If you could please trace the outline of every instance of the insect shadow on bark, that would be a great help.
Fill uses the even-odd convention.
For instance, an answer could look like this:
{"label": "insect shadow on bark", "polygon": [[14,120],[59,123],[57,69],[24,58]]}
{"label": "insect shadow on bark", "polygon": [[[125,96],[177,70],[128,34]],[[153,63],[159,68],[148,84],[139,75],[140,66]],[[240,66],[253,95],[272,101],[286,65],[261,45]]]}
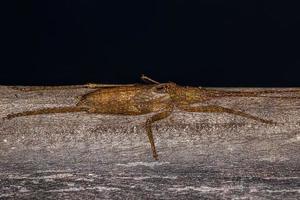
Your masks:
{"label": "insect shadow on bark", "polygon": [[[194,104],[204,103],[212,99],[226,97],[265,97],[262,95],[269,94],[291,92],[300,92],[299,90],[277,91],[272,90],[254,91],[224,91],[213,89],[209,89],[198,87],[184,87],[171,82],[167,83],[160,83],[142,74],[141,79],[149,84],[106,85],[98,84],[88,84],[84,86],[95,90],[79,97],[79,102],[73,106],[64,107],[44,108],[16,113],[9,114],[4,119],[8,120],[13,118],[25,116],[46,114],[59,113],[64,113],[83,112],[97,114],[128,115],[138,115],[155,113],[145,121],[145,127],[146,131],[151,147],[153,157],[156,161],[158,157],[151,126],[155,122],[161,120],[170,116],[175,108],[183,111],[192,112],[215,113],[227,113],[239,116],[262,123],[269,124],[276,124],[274,121],[261,118],[242,111],[217,105],[194,106]],[[57,87],[45,87],[33,88],[33,90],[45,90],[60,89],[65,86],[59,86]],[[273,98],[286,98],[284,97],[276,96]],[[264,96],[268,98],[273,96]]]}

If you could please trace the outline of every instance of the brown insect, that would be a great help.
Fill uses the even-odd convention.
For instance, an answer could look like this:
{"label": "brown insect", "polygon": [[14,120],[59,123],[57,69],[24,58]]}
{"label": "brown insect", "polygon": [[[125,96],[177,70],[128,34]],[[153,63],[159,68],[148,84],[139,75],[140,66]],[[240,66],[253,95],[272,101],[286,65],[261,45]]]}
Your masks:
{"label": "brown insect", "polygon": [[96,90],[81,96],[79,101],[75,106],[67,107],[45,108],[17,113],[10,114],[5,117],[5,119],[10,119],[23,116],[57,113],[84,112],[98,114],[134,115],[140,115],[150,113],[155,113],[145,121],[145,127],[151,147],[154,159],[158,160],[158,157],[151,128],[152,123],[163,119],[169,116],[175,108],[181,110],[191,112],[225,113],[227,113],[240,116],[267,124],[274,124],[274,121],[263,119],[259,117],[237,110],[216,105],[194,106],[195,103],[203,103],[211,99],[223,97],[237,96],[242,97],[253,97],[268,93],[274,93],[273,90],[253,92],[224,91],[209,89],[194,87],[185,87],[177,85],[174,83],[160,83],[149,78],[143,75],[141,79],[151,84],[108,85],[87,85],[88,87],[97,88]]}

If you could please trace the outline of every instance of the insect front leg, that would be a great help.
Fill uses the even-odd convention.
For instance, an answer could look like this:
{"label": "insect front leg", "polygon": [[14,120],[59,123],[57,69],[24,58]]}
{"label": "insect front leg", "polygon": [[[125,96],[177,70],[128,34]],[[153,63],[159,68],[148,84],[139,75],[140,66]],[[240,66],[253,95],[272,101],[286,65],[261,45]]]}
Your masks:
{"label": "insect front leg", "polygon": [[156,149],[153,135],[151,125],[156,121],[162,120],[163,119],[167,117],[172,113],[172,109],[167,109],[169,110],[165,110],[152,116],[148,119],[146,121],[146,130],[151,147],[152,151],[153,158],[156,160],[158,160],[158,157]]}
{"label": "insect front leg", "polygon": [[211,105],[207,106],[199,106],[195,107],[191,106],[181,106],[180,109],[190,112],[199,112],[218,113],[227,113],[231,114],[236,115],[250,119],[252,119],[263,123],[270,124],[274,124],[276,123],[271,120],[268,120],[260,118],[250,114],[240,111],[224,107],[215,105]]}

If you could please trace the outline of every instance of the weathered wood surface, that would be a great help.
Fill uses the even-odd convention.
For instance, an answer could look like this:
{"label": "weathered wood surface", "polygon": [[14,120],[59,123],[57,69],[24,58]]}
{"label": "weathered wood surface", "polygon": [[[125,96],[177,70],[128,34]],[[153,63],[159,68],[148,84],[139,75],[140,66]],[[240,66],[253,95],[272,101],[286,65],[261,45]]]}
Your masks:
{"label": "weathered wood surface", "polygon": [[[196,198],[215,199],[300,199],[300,89],[294,88],[292,92],[269,94],[269,96],[283,96],[292,98],[247,97],[239,97],[219,98],[206,103],[216,104],[245,111],[254,115],[279,122],[275,125],[264,124],[240,117],[225,114],[174,112],[170,117],[155,124],[153,128],[160,161],[154,161],[143,125],[149,115],[137,116],[117,116],[80,113],[41,115],[16,118],[11,120],[0,120],[0,199],[94,199],[192,199]],[[0,86],[0,118],[11,113],[45,107],[67,106],[73,105],[78,101],[76,97],[92,90],[84,88],[64,88],[53,90],[20,91],[10,87]],[[251,91],[260,89],[237,89]],[[280,90],[290,91],[290,88]]]}

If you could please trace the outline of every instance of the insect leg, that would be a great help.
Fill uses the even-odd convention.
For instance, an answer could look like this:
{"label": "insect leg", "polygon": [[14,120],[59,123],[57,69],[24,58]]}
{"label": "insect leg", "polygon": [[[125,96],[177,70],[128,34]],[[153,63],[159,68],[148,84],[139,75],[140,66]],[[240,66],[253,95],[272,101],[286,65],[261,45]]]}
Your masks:
{"label": "insect leg", "polygon": [[142,81],[146,82],[147,83],[156,84],[160,84],[160,83],[148,77],[143,74],[142,75],[141,77],[140,77]]}
{"label": "insect leg", "polygon": [[10,88],[16,90],[23,91],[23,92],[40,91],[58,90],[71,89],[82,88],[86,86],[75,85],[71,85],[67,86],[67,85],[65,86],[7,86]]}
{"label": "insect leg", "polygon": [[[284,98],[293,99],[299,99],[300,97],[298,96],[279,96],[282,94],[299,94],[300,92],[300,90],[298,89],[282,90],[276,89],[278,90],[267,90],[247,91],[230,91],[226,90],[208,89],[202,89],[202,91],[207,91],[210,96],[215,97],[260,97],[273,98],[277,98],[286,99]],[[273,94],[276,96],[271,96],[268,94]]]}
{"label": "insect leg", "polygon": [[220,106],[215,105],[212,105],[208,106],[201,106],[195,107],[189,106],[179,107],[183,110],[190,112],[200,112],[219,113],[227,113],[244,117],[246,118],[255,120],[263,123],[270,124],[274,124],[276,123],[271,120],[268,120],[260,118],[244,112],[228,108]]}
{"label": "insect leg", "polygon": [[10,119],[18,117],[34,115],[49,114],[58,113],[62,113],[79,112],[88,111],[86,108],[75,106],[71,107],[62,107],[48,108],[44,108],[28,111],[21,112],[17,113],[14,113],[10,114],[3,118],[4,119]]}
{"label": "insect leg", "polygon": [[88,88],[93,89],[102,88],[106,88],[121,87],[129,87],[136,86],[136,84],[106,84],[90,83],[86,83],[88,84],[84,84],[84,85],[80,87],[83,88]]}
{"label": "insect leg", "polygon": [[12,89],[21,91],[25,92],[36,91],[45,91],[62,90],[79,89],[83,88],[94,89],[100,88],[104,88],[123,87],[131,87],[137,85],[135,84],[104,84],[90,83],[86,83],[88,84],[80,85],[73,85],[55,86],[7,86]]}
{"label": "insect leg", "polygon": [[171,108],[170,110],[166,110],[162,112],[158,113],[154,115],[148,119],[147,118],[146,125],[146,129],[149,141],[151,145],[152,153],[154,159],[157,160],[158,160],[158,157],[156,149],[155,144],[151,127],[152,123],[155,123],[153,122],[161,120],[169,116],[172,112]]}

